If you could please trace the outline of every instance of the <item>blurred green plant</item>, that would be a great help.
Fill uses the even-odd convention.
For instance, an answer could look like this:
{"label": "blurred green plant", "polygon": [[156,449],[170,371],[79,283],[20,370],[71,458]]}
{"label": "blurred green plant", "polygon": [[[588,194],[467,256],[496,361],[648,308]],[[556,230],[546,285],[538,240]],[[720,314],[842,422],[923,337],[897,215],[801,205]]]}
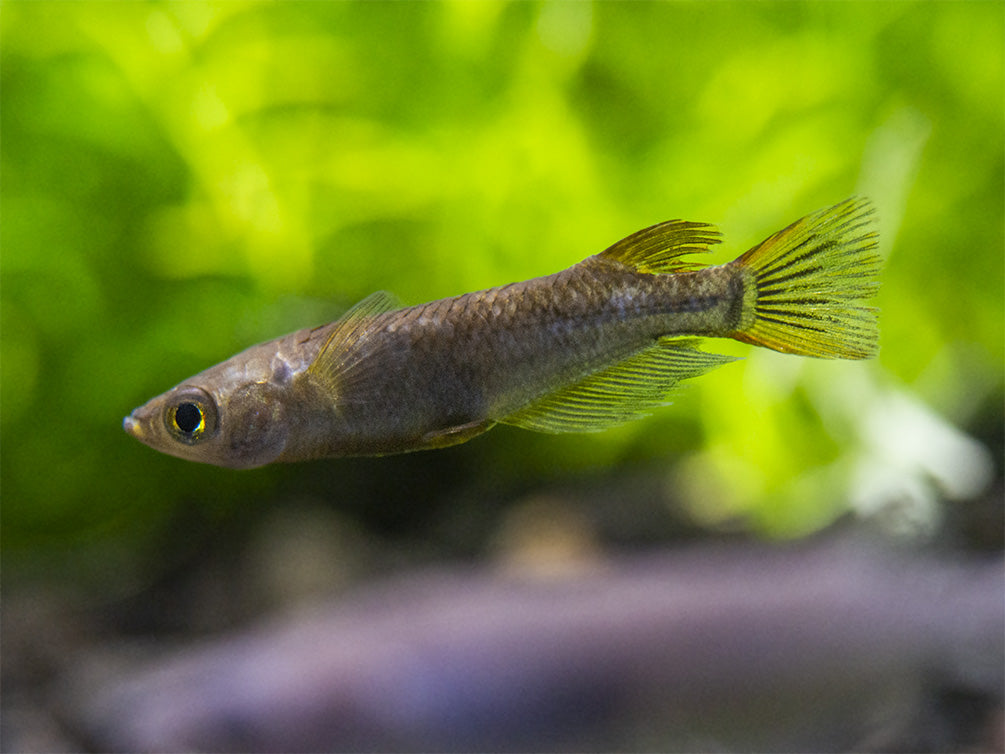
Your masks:
{"label": "blurred green plant", "polygon": [[[724,345],[751,358],[702,379],[651,421],[590,437],[489,436],[468,448],[385,463],[402,473],[431,464],[493,485],[663,459],[675,495],[698,520],[711,525],[738,520],[764,534],[792,536],[822,527],[857,503],[869,507],[937,484],[940,496],[978,494],[991,472],[988,451],[957,428],[1000,442],[1003,381],[1004,19],[997,3],[614,3],[12,2],[0,14],[2,118],[2,472],[4,553],[36,567],[114,578],[138,561],[152,567],[171,555],[164,531],[194,512],[194,528],[296,490],[328,495],[334,505],[353,502],[378,465],[349,461],[240,473],[198,467],[153,453],[121,433],[120,418],[141,401],[254,342],[332,318],[369,291],[386,287],[409,304],[556,271],[645,225],[675,217],[715,222],[727,233],[722,262],[796,218],[854,193],[870,195],[879,207],[887,265],[881,297],[882,356],[870,364],[816,363]],[[925,453],[926,443],[956,449],[947,471]]]}

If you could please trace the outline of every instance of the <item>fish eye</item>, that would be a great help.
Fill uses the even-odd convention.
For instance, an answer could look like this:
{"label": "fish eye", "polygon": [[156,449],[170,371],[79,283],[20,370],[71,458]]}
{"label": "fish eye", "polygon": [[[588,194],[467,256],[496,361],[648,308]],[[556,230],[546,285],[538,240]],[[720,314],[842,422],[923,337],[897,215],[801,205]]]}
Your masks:
{"label": "fish eye", "polygon": [[176,439],[186,444],[194,444],[216,432],[216,405],[209,394],[198,388],[186,388],[167,406],[164,416],[165,425],[171,435]]}
{"label": "fish eye", "polygon": [[175,412],[174,422],[176,427],[181,431],[185,433],[193,433],[202,428],[204,424],[205,415],[203,410],[197,403],[187,402],[178,405]]}

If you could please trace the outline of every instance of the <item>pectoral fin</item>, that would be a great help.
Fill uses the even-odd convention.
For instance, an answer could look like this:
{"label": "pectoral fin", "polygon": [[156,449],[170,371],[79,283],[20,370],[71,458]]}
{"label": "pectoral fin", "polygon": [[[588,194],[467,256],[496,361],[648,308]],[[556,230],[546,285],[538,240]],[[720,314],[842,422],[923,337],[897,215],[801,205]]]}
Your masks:
{"label": "pectoral fin", "polygon": [[696,377],[737,358],[697,350],[697,339],[662,338],[651,346],[612,366],[595,373],[575,383],[548,394],[499,421],[530,430],[553,433],[597,431],[647,415],[654,409],[669,402],[669,394],[681,380]]}
{"label": "pectoral fin", "polygon": [[367,362],[367,356],[373,353],[372,344],[368,343],[367,337],[377,315],[397,308],[396,298],[384,291],[378,291],[363,299],[347,311],[336,323],[327,340],[307,370],[323,387],[329,395],[334,396],[344,389],[346,380],[351,377],[361,377]]}

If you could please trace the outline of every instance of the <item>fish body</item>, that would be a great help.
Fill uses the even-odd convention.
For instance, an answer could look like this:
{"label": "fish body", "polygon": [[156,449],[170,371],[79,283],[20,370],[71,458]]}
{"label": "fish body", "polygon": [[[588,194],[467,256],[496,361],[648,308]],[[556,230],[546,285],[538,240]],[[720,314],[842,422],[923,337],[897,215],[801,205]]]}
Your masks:
{"label": "fish body", "polygon": [[193,377],[137,409],[123,422],[128,433],[157,449],[186,459],[239,468],[325,457],[386,454],[447,446],[468,440],[500,422],[547,432],[593,431],[640,416],[663,404],[676,384],[734,359],[697,349],[698,337],[728,337],[796,354],[825,357],[866,358],[876,353],[876,313],[860,301],[876,293],[879,263],[868,201],[851,199],[794,223],[727,265],[699,268],[680,257],[706,250],[721,239],[712,225],[677,220],[650,227],[567,269],[548,276],[400,309],[386,293],[373,294],[332,324],[302,330],[253,347]]}

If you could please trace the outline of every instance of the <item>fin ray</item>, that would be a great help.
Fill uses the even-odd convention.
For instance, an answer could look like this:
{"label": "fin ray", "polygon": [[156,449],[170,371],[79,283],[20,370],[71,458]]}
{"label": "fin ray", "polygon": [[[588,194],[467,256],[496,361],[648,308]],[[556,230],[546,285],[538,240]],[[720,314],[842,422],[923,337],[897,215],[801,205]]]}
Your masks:
{"label": "fin ray", "polygon": [[307,371],[324,386],[330,395],[338,394],[344,386],[339,384],[358,367],[365,357],[356,346],[366,341],[366,337],[376,316],[397,308],[398,302],[393,295],[385,291],[377,291],[364,298],[352,307],[336,322],[335,326]]}
{"label": "fin ray", "polygon": [[874,211],[870,201],[860,198],[853,198],[807,216],[770,237],[731,263],[748,270],[752,281],[740,328],[731,335],[738,340],[788,353],[827,358],[863,359],[874,356],[878,349],[877,310],[860,302],[877,294],[881,260],[877,252],[877,234],[873,229]]}
{"label": "fin ray", "polygon": [[669,394],[681,380],[699,376],[718,366],[734,361],[736,357],[698,351],[696,339],[663,338],[624,360],[536,400],[527,406],[499,420],[503,423],[537,431],[553,433],[598,431],[648,415],[651,411],[669,402]]}
{"label": "fin ray", "polygon": [[664,273],[677,272],[702,266],[698,263],[681,261],[680,257],[688,254],[708,252],[710,246],[721,242],[721,235],[714,225],[681,220],[670,220],[643,229],[619,241],[598,255],[602,259],[619,263],[643,273]]}

